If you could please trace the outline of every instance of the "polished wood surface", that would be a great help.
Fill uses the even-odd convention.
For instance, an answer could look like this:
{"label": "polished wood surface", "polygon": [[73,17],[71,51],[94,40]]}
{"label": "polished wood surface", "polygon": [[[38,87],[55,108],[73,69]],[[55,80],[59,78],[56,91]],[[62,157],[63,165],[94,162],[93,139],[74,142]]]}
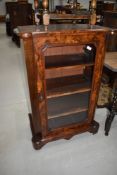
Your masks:
{"label": "polished wood surface", "polygon": [[[39,149],[48,142],[62,138],[69,139],[74,135],[80,133],[88,131],[94,134],[98,131],[99,125],[94,119],[95,108],[97,101],[100,84],[103,65],[105,50],[105,40],[107,29],[99,26],[81,25],[49,25],[48,31],[44,31],[44,27],[40,25],[40,31],[36,31],[35,26],[25,26],[19,28],[20,34],[21,39],[23,40],[22,45],[24,48],[24,52],[26,64],[32,111],[32,114],[30,114],[30,122],[32,130],[32,141],[35,149]],[[88,43],[93,45],[96,49],[96,56],[94,53],[92,58],[85,55],[85,59],[80,55],[84,54],[84,48]],[[71,48],[74,47],[73,51]],[[71,69],[74,67],[76,69]],[[67,54],[67,50],[69,51]]]}

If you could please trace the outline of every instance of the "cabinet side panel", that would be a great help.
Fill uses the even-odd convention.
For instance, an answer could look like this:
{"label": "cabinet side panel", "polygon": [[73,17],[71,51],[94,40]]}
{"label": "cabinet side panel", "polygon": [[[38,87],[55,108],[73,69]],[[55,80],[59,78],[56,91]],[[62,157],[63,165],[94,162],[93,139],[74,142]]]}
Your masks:
{"label": "cabinet side panel", "polygon": [[101,32],[96,36],[97,38],[97,49],[95,61],[94,71],[93,76],[92,87],[92,91],[89,107],[90,107],[89,114],[89,122],[93,121],[92,120],[92,116],[94,116],[95,111],[97,103],[99,91],[101,80],[102,73],[104,60],[105,54],[105,43],[106,39],[105,41],[106,36],[105,33],[101,33]]}
{"label": "cabinet side panel", "polygon": [[33,130],[34,134],[41,132],[40,121],[39,113],[38,108],[38,97],[36,87],[37,75],[35,67],[35,63],[34,54],[33,44],[32,37],[27,37],[29,38],[23,38],[22,45],[21,44],[22,49],[24,52],[25,61],[27,73],[28,84],[29,88],[29,92],[31,105],[32,117]]}

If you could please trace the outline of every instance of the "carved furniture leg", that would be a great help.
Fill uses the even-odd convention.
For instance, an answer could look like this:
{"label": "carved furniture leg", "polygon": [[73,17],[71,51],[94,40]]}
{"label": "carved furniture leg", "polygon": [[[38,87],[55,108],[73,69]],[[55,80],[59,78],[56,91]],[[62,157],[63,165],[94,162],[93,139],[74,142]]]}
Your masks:
{"label": "carved furniture leg", "polygon": [[45,145],[46,143],[46,141],[42,139],[42,137],[41,133],[35,133],[33,124],[32,119],[32,114],[29,114],[30,128],[31,126],[32,136],[32,142],[33,146],[36,150],[41,149],[41,147]]}
{"label": "carved furniture leg", "polygon": [[105,125],[105,135],[108,136],[110,128],[111,128],[111,124],[116,114],[117,108],[116,110],[117,106],[117,78],[116,80],[116,84],[115,82],[116,86],[114,88],[114,92],[112,101],[109,111],[109,113],[106,120]]}

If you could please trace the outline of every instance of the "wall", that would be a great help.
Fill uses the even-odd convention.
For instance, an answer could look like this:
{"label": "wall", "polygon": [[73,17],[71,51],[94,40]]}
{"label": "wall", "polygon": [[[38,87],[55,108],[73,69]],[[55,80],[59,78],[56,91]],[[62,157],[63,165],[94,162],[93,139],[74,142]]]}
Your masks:
{"label": "wall", "polygon": [[5,11],[6,13],[5,8],[5,0],[0,0],[0,15],[5,15]]}

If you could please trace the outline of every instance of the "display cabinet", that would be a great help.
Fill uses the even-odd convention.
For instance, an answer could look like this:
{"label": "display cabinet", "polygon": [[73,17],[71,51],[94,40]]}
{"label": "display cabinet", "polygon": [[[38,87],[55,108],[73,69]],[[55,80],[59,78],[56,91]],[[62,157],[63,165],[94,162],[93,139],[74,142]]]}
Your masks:
{"label": "display cabinet", "polygon": [[32,111],[30,115],[29,113],[32,133],[32,141],[35,149],[39,149],[48,142],[62,138],[66,139],[70,139],[73,135],[84,132],[88,131],[94,134],[98,132],[99,124],[94,119],[95,110],[97,101],[100,84],[105,48],[105,43],[106,29],[98,26],[82,25],[74,25],[70,24],[68,25],[50,25],[47,31],[45,33],[43,26],[40,26],[40,31],[36,31],[36,26],[25,26],[19,28],[20,34],[22,41],[22,46],[24,50],[24,57],[25,57],[27,73],[29,89],[31,106]]}

